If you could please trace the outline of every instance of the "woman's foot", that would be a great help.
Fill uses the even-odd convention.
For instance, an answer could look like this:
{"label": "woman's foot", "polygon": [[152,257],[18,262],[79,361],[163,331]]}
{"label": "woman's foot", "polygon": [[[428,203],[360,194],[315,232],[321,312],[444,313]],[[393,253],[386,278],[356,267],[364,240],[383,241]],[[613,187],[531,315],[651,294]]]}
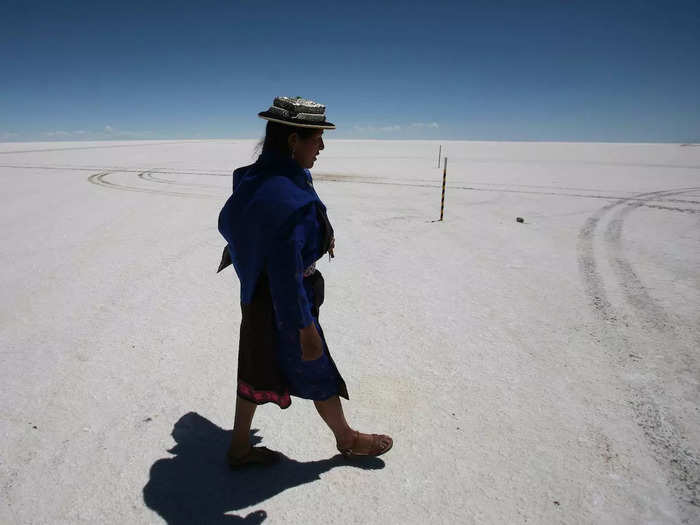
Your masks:
{"label": "woman's foot", "polygon": [[340,453],[347,458],[351,458],[357,456],[378,456],[386,452],[391,449],[393,445],[393,441],[391,437],[387,435],[369,434],[364,434],[353,430],[337,441],[337,448]]}
{"label": "woman's foot", "polygon": [[252,464],[269,465],[278,462],[281,458],[281,453],[271,450],[264,446],[256,447],[249,446],[249,448],[241,452],[230,448],[227,454],[227,460],[230,468],[235,469],[243,466]]}

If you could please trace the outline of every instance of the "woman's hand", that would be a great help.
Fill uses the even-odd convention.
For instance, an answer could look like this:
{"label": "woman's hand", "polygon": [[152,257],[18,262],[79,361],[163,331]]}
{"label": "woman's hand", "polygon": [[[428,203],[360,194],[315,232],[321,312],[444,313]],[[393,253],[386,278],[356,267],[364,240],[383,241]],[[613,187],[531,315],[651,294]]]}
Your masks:
{"label": "woman's hand", "polygon": [[323,353],[323,345],[322,340],[317,330],[314,321],[308,326],[300,329],[300,341],[302,352],[302,361],[307,361],[319,359]]}

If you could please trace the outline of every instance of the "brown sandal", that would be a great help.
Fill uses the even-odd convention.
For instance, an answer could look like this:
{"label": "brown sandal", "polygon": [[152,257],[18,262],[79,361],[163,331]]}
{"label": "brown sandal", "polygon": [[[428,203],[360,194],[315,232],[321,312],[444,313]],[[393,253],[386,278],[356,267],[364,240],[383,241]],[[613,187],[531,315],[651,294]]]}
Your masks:
{"label": "brown sandal", "polygon": [[227,459],[230,469],[236,469],[243,466],[255,464],[264,465],[269,465],[278,462],[281,458],[280,453],[269,449],[263,446],[257,447],[252,447],[252,445],[247,453],[241,457],[236,458],[229,453],[227,453]]}
{"label": "brown sandal", "polygon": [[370,434],[371,440],[371,445],[368,452],[357,452],[352,450],[357,446],[360,435],[359,431],[354,431],[354,437],[352,445],[350,447],[343,449],[337,446],[338,451],[346,458],[376,456],[382,455],[391,449],[393,445],[393,441],[391,437],[387,435]]}

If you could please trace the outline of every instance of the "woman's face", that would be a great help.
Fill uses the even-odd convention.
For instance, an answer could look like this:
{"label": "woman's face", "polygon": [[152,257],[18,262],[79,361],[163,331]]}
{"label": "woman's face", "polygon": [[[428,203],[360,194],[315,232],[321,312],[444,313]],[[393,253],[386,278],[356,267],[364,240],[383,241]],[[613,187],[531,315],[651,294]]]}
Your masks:
{"label": "woman's face", "polygon": [[302,139],[294,132],[290,137],[290,145],[294,153],[293,157],[299,164],[303,168],[309,169],[313,167],[315,161],[320,151],[324,149],[324,143],[322,138],[323,130],[322,129],[315,132],[312,136],[307,139]]}

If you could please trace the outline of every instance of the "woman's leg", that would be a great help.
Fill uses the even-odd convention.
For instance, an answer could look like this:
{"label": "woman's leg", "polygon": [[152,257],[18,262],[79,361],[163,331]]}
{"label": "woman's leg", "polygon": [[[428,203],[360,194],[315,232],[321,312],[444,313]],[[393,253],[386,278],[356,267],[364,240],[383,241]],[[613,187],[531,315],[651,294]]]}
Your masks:
{"label": "woman's leg", "polygon": [[[357,433],[350,427],[345,418],[341,403],[339,396],[336,395],[324,401],[313,401],[319,414],[335,435],[337,445],[341,449],[351,448],[355,453],[362,454],[368,454],[376,447],[376,443],[373,437],[369,434]],[[382,448],[390,447],[392,441],[389,436],[381,435],[379,443]]]}
{"label": "woman's leg", "polygon": [[351,435],[353,431],[346,421],[339,396],[336,395],[324,401],[313,401],[319,414],[333,432],[337,442],[341,442]]}
{"label": "woman's leg", "polygon": [[250,447],[250,430],[253,418],[257,405],[237,395],[234,426],[232,440],[229,449],[229,456],[238,457],[245,455],[248,451]]}

